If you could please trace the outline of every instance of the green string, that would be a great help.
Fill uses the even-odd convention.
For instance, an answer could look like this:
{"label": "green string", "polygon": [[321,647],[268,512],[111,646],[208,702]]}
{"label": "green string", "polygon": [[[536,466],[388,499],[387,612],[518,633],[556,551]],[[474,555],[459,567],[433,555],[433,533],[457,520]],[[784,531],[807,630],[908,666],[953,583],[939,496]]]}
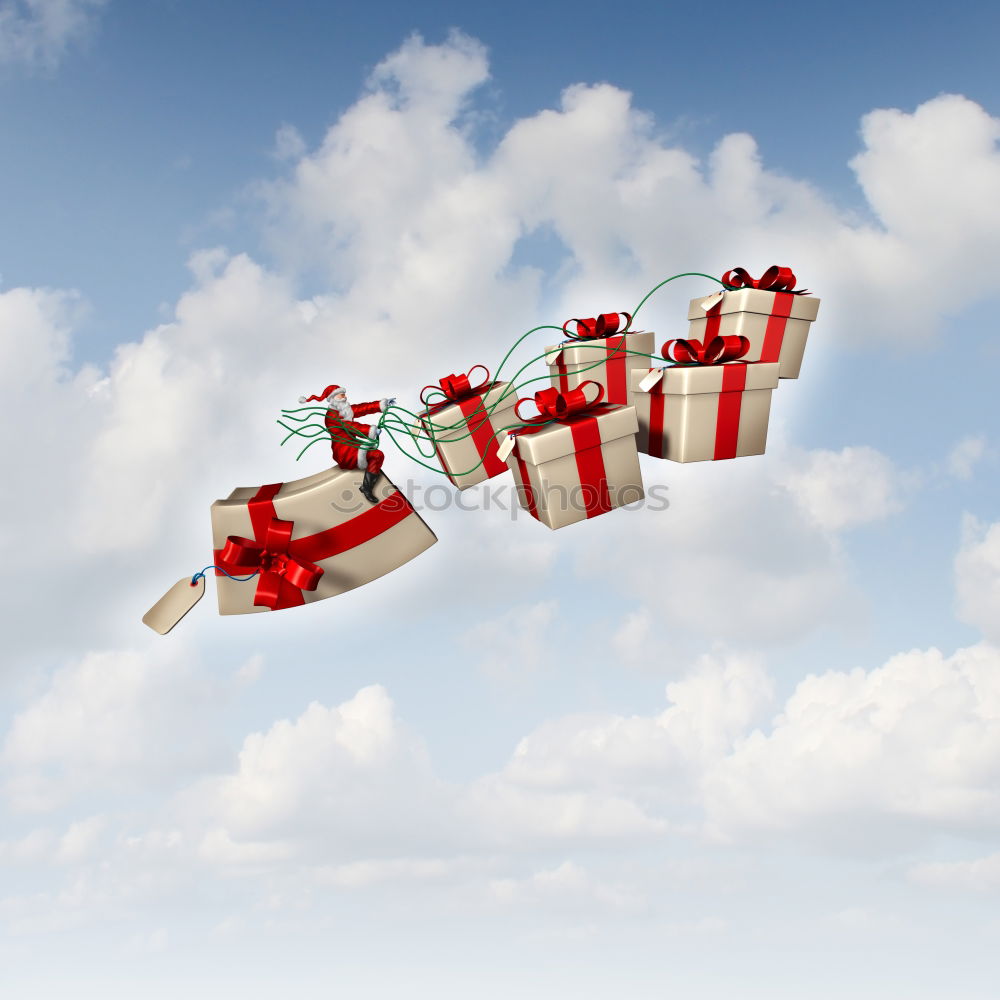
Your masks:
{"label": "green string", "polygon": [[[454,443],[473,436],[468,426],[475,420],[488,419],[501,404],[508,406],[510,397],[519,398],[524,387],[540,381],[550,382],[551,377],[549,373],[519,382],[519,376],[529,368],[563,349],[572,342],[564,342],[528,360],[517,370],[506,389],[488,407],[481,396],[478,406],[467,416],[462,416],[452,424],[443,424],[426,415],[418,414],[394,403],[381,414],[376,425],[404,455],[428,470],[457,479],[475,471],[483,465],[484,458],[468,470],[447,472],[438,464],[432,465],[420,459],[435,457],[443,436],[453,432],[444,443]],[[378,446],[378,439],[360,433],[342,423],[336,430],[332,430],[323,423],[305,422],[317,416],[325,416],[327,407],[309,406],[281,411],[284,418],[305,425],[297,428],[289,426],[280,419],[276,422],[288,432],[281,442],[282,447],[290,438],[297,436],[313,439],[296,455],[296,462],[315,444],[326,439],[368,451]],[[622,333],[628,332],[637,314],[649,298],[663,286],[679,278],[693,276],[708,278],[728,290],[729,286],[713,276],[699,272],[685,272],[665,279],[648,292],[634,309]],[[549,329],[565,333],[564,327],[543,324],[529,330],[517,339],[502,359],[490,382],[499,382],[501,372],[513,353],[526,338],[541,330]],[[593,348],[602,355],[592,364],[577,368],[575,375],[603,366],[608,357],[600,342],[581,340],[571,346]],[[529,425],[519,421],[494,431],[488,440],[492,442],[514,429]],[[403,447],[393,430],[405,435],[418,451],[419,458]],[[615,352],[653,360],[655,355],[627,349]],[[429,393],[437,393],[442,401],[447,399],[442,389],[432,388]],[[425,441],[431,444],[430,452],[424,452],[420,444]],[[425,434],[414,433],[414,425],[420,425]],[[437,403],[429,399],[425,404],[428,410]],[[399,414],[410,417],[409,424]]]}

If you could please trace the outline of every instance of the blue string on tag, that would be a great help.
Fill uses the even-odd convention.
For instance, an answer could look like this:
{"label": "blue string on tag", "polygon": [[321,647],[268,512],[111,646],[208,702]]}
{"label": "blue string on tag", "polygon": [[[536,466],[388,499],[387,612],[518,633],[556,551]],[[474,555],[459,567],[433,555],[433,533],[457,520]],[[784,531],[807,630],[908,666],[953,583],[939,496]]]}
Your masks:
{"label": "blue string on tag", "polygon": [[214,569],[218,570],[231,579],[241,582],[249,581],[259,574],[259,570],[245,577],[236,577],[226,571],[220,567],[214,565],[210,565],[194,575],[191,580],[191,586],[195,586],[198,580],[204,577],[207,572]]}

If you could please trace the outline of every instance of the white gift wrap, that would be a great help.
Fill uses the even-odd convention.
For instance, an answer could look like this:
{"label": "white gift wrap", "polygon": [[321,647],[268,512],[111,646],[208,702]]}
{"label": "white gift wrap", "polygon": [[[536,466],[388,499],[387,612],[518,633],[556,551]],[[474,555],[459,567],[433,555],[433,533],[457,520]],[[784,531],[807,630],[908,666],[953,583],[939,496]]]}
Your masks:
{"label": "white gift wrap", "polygon": [[655,350],[654,343],[655,334],[651,331],[629,331],[602,339],[572,340],[545,348],[546,362],[549,368],[551,385],[564,393],[588,380],[600,383],[605,389],[604,400],[621,405],[630,405],[629,374],[634,369],[647,369]]}
{"label": "white gift wrap", "polygon": [[[587,498],[597,496],[594,485],[581,483],[580,466],[571,427],[555,421],[536,433],[514,436],[514,448],[507,461],[514,475],[522,508],[531,511],[530,498],[534,500],[534,517],[553,530],[588,518]],[[599,448],[611,509],[644,498],[635,440],[638,426],[634,407],[612,406],[596,416],[600,442]],[[584,466],[596,457],[584,454]]]}
{"label": "white gift wrap", "polygon": [[[305,603],[311,603],[346,592],[380,577],[401,566],[434,544],[438,540],[416,512],[411,509],[406,516],[370,539],[323,560],[308,560],[325,569],[315,590],[302,592]],[[358,492],[365,470],[333,468],[283,485],[271,501],[276,518],[294,522],[292,542],[363,517],[375,507]],[[230,535],[251,539],[255,538],[248,502],[257,495],[260,487],[235,489],[227,499],[214,501],[211,508],[215,562]],[[241,583],[218,574],[216,580],[220,615],[241,614],[269,610],[253,603],[259,577]],[[406,499],[383,473],[376,482],[373,492],[379,502],[398,494],[396,504]],[[247,576],[253,570],[233,571],[236,576]]]}
{"label": "white gift wrap", "polygon": [[[450,481],[461,491],[492,478],[489,470],[469,430],[461,403],[455,403],[429,416],[426,411],[419,415],[421,423],[416,429],[433,440],[439,460]],[[474,426],[482,425],[483,430],[492,440],[489,450],[494,456],[505,435],[502,428],[520,423],[512,412],[518,397],[510,382],[497,381],[481,397],[481,406],[486,410],[496,405],[486,420],[483,411],[468,418]],[[427,422],[432,422],[438,427],[453,429],[430,432]],[[496,465],[504,465],[498,459]],[[493,476],[502,473],[494,471]]]}
{"label": "white gift wrap", "polygon": [[[631,381],[639,431],[637,437],[638,450],[656,457],[679,462],[707,461],[725,457],[740,457],[763,454],[765,450],[771,395],[778,382],[778,362],[745,363],[741,361],[728,364],[680,366],[632,372]],[[732,448],[717,448],[720,415],[733,417],[738,402],[738,432],[735,439],[735,454],[725,453]],[[724,370],[740,365],[747,372],[744,390],[723,391]],[[646,390],[641,387],[647,376],[658,371],[663,376]],[[724,438],[732,445],[732,434]]]}
{"label": "white gift wrap", "polygon": [[[742,359],[748,361],[776,361],[780,363],[779,378],[798,378],[810,325],[816,318],[820,300],[814,296],[743,288],[691,300],[689,307],[689,338],[704,341],[707,332],[712,336],[745,336],[750,342],[750,349]],[[711,310],[718,315],[709,316],[704,307],[719,302],[719,307]]]}

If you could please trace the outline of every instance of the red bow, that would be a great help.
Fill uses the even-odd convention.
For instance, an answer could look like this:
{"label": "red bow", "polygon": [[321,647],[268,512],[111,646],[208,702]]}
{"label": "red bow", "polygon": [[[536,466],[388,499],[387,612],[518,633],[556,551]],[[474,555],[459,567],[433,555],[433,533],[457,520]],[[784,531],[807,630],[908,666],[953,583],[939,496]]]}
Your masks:
{"label": "red bow", "polygon": [[[595,318],[566,320],[562,328],[568,337],[579,340],[590,339],[606,338],[625,331],[631,323],[632,318],[631,314],[625,313],[600,314]],[[571,332],[567,329],[569,323],[577,323],[577,329],[575,333]],[[619,330],[622,317],[626,320],[625,325]]]}
{"label": "red bow", "polygon": [[719,364],[737,359],[747,353],[750,347],[750,340],[743,336],[717,336],[706,342],[697,340],[675,339],[665,342],[660,350],[664,358],[682,364]]}
{"label": "red bow", "polygon": [[[567,421],[598,407],[604,395],[604,385],[589,379],[565,393],[560,393],[556,388],[548,388],[534,394],[533,401],[539,411],[540,416],[526,419],[520,416],[518,410],[520,405],[529,401],[527,397],[518,401],[514,408],[515,416],[524,423],[536,423],[550,420]],[[598,390],[597,396],[592,400],[587,399],[585,388],[589,385],[595,385]]]}
{"label": "red bow", "polygon": [[[467,374],[454,374],[441,378],[438,385],[429,385],[424,387],[420,394],[420,400],[426,407],[431,405],[423,396],[429,390],[443,393],[447,403],[455,403],[481,394],[490,384],[490,372],[484,365],[474,365]],[[470,379],[471,373],[478,368],[482,368],[486,376],[484,381],[478,385],[472,387]]]}
{"label": "red bow", "polygon": [[294,522],[272,517],[266,527],[263,543],[239,536],[229,536],[222,552],[222,563],[228,568],[257,570],[260,574],[254,599],[254,605],[267,607],[271,610],[287,606],[288,590],[315,590],[325,570],[311,562],[297,559],[288,553]]}
{"label": "red bow", "polygon": [[744,268],[738,267],[726,272],[722,278],[722,283],[734,289],[741,287],[779,292],[784,291],[794,294],[806,294],[806,290],[793,291],[796,281],[796,277],[790,268],[773,265],[758,279],[754,279]]}

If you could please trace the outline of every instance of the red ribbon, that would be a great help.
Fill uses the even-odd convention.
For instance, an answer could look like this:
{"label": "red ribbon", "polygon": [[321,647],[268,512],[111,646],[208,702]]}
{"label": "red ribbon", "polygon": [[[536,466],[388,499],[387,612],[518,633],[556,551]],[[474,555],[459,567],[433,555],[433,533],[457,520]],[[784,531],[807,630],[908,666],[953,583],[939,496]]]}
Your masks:
{"label": "red ribbon", "polygon": [[247,503],[254,534],[253,539],[229,535],[223,549],[213,551],[217,577],[224,575],[223,571],[236,575],[255,569],[260,571],[253,604],[277,610],[304,604],[303,591],[316,589],[325,569],[316,564],[369,541],[408,516],[413,510],[405,496],[397,491],[348,521],[312,535],[292,540],[294,522],[278,519],[273,502],[283,483],[263,485]]}
{"label": "red ribbon", "polygon": [[[424,405],[431,407],[430,412],[441,409],[449,405],[481,394],[490,385],[490,372],[484,365],[474,365],[467,374],[454,374],[441,378],[437,386],[431,385],[425,386],[421,391],[419,398]],[[432,405],[423,397],[427,390],[437,391],[444,394],[446,400]],[[472,372],[481,367],[486,374],[485,380],[478,385],[472,386],[470,377]]]}
{"label": "red ribbon", "polygon": [[[632,317],[630,313],[620,313],[601,314],[595,318],[582,319],[574,318],[566,321],[562,328],[568,337],[579,340],[596,339],[603,339],[625,331],[631,323]],[[570,332],[567,328],[570,323],[577,323],[577,332]],[[625,318],[625,325],[620,329],[622,316]]]}
{"label": "red ribbon", "polygon": [[[587,380],[576,387],[563,393],[554,388],[545,389],[534,394],[533,401],[539,411],[539,416],[528,418],[522,417],[519,412],[520,405],[529,401],[528,397],[518,400],[514,408],[516,418],[527,424],[532,424],[554,420],[566,422],[597,407],[603,398],[605,390],[603,385],[593,380]],[[598,392],[594,400],[588,400],[585,389],[589,385],[596,385]]]}
{"label": "red ribbon", "polygon": [[695,364],[704,365],[725,363],[739,358],[746,354],[750,348],[750,340],[743,336],[715,336],[710,339],[706,336],[704,340],[671,339],[663,344],[661,352],[666,359],[683,364]]}
{"label": "red ribbon", "polygon": [[[564,394],[553,388],[536,392],[533,401],[540,411],[537,417],[522,418],[518,412],[520,405],[528,400],[528,396],[515,404],[515,415],[527,425],[509,432],[512,436],[529,435],[542,431],[554,421],[568,426],[571,432],[581,490],[585,493],[586,514],[588,518],[612,510],[601,446],[601,437],[597,419],[598,415],[620,408],[614,404],[603,402],[604,386],[589,379]],[[521,483],[525,492],[525,505],[532,517],[539,518],[537,502],[526,462],[515,452]],[[592,400],[587,399],[585,387],[592,384],[598,388],[597,396]]]}
{"label": "red ribbon", "polygon": [[793,291],[796,281],[796,277],[790,268],[773,265],[765,271],[759,279],[754,279],[743,267],[738,267],[726,272],[722,278],[722,283],[736,290],[741,287],[779,292],[787,292],[791,294],[806,294],[806,290]]}

